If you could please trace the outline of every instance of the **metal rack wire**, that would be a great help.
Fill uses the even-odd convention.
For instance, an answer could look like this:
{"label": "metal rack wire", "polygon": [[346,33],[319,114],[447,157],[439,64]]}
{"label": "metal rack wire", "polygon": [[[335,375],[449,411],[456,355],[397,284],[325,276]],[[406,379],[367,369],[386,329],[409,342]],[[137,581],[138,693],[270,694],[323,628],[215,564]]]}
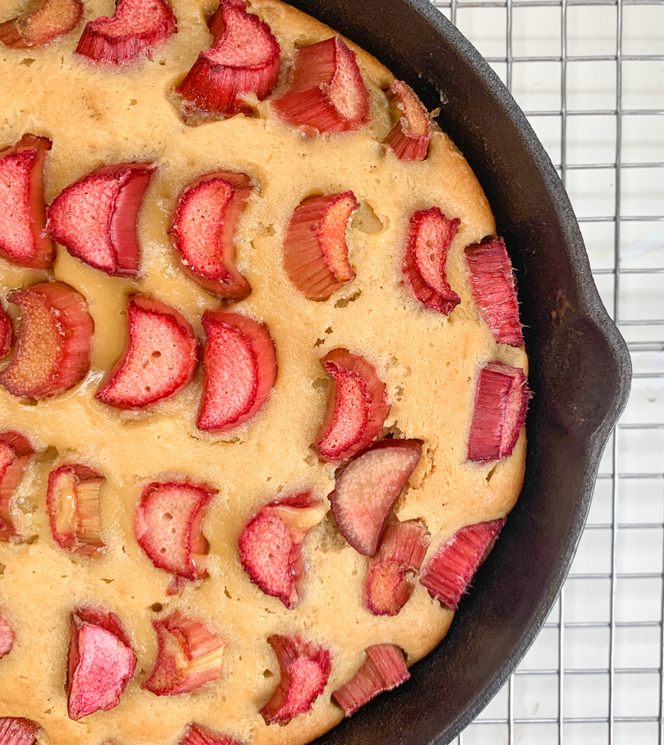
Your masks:
{"label": "metal rack wire", "polygon": [[432,0],[439,9],[475,44],[512,92],[542,140],[569,193],[581,226],[600,294],[629,345],[634,369],[632,395],[603,457],[589,520],[568,579],[539,637],[502,692],[457,740],[457,745],[503,744],[664,745],[664,224],[664,0]]}

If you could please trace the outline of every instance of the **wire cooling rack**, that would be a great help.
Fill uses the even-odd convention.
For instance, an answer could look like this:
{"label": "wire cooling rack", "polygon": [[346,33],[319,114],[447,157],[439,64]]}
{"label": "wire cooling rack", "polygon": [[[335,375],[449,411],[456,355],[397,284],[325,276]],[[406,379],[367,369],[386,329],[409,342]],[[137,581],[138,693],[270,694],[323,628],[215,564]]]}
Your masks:
{"label": "wire cooling rack", "polygon": [[543,143],[568,191],[585,239],[596,282],[605,305],[627,341],[634,369],[630,401],[604,453],[589,519],[567,581],[541,633],[507,685],[471,726],[458,736],[457,745],[664,745],[664,25],[664,0],[432,0],[478,49],[511,91]]}

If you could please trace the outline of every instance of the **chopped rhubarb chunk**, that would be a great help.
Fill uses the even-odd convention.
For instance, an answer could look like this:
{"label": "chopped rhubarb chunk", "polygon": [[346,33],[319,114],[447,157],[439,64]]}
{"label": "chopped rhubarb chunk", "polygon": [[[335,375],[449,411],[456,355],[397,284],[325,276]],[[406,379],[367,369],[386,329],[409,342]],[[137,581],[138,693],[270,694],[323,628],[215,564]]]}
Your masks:
{"label": "chopped rhubarb chunk", "polygon": [[37,734],[41,728],[39,724],[26,718],[0,717],[0,743],[3,745],[35,745]]}
{"label": "chopped rhubarb chunk", "polygon": [[324,461],[337,461],[351,457],[371,444],[380,437],[390,407],[387,401],[385,385],[380,379],[374,367],[364,357],[352,354],[347,349],[339,348],[328,353],[321,361],[325,371],[334,379],[325,416],[312,447]]}
{"label": "chopped rhubarb chunk", "polygon": [[71,388],[84,378],[90,366],[91,345],[94,326],[85,298],[70,286],[61,282],[50,282],[12,291],[7,299],[21,308],[22,314],[15,355],[0,374],[0,383],[13,395],[27,398],[42,399],[61,393]]}
{"label": "chopped rhubarb chunk", "polygon": [[433,556],[427,561],[420,575],[420,582],[426,587],[430,594],[452,610],[456,609],[461,598],[477,570],[489,554],[505,522],[505,518],[463,527],[438,548]]}
{"label": "chopped rhubarb chunk", "polygon": [[358,129],[369,120],[369,95],[357,62],[355,54],[338,35],[323,41],[297,50],[295,57],[290,84],[285,93],[271,103],[278,116],[291,125],[317,133],[337,133]]}
{"label": "chopped rhubarb chunk", "polygon": [[220,638],[202,623],[188,616],[176,612],[164,618],[152,622],[158,637],[158,652],[154,667],[148,679],[141,686],[159,696],[183,694],[196,690],[217,680],[220,675],[224,643]]}
{"label": "chopped rhubarb chunk", "polygon": [[207,340],[204,352],[204,391],[197,425],[199,429],[214,433],[220,433],[240,426],[256,415],[264,405],[276,379],[277,371],[276,351],[267,327],[243,315],[222,311],[205,311],[202,321]]}
{"label": "chopped rhubarb chunk", "polygon": [[245,174],[219,171],[202,176],[194,181],[179,197],[170,231],[171,240],[182,268],[186,274],[204,289],[232,300],[240,300],[250,294],[252,288],[235,266],[235,251],[234,238],[237,221],[252,191],[251,179]]}
{"label": "chopped rhubarb chunk", "polygon": [[244,745],[241,741],[231,736],[222,734],[214,731],[195,723],[189,723],[178,745]]}
{"label": "chopped rhubarb chunk", "polygon": [[0,24],[0,42],[11,48],[27,48],[44,45],[59,38],[72,30],[80,21],[84,8],[83,3],[79,0],[44,0],[39,8],[25,17],[17,17]]}
{"label": "chopped rhubarb chunk", "polygon": [[43,189],[43,175],[45,158],[52,145],[49,139],[27,134],[13,146],[0,151],[0,257],[20,266],[38,269],[50,268],[55,256],[55,249],[51,239],[43,235],[45,224],[45,207]]}
{"label": "chopped rhubarb chunk", "polygon": [[90,556],[104,551],[105,545],[100,535],[99,516],[99,489],[105,478],[88,466],[76,463],[60,466],[49,474],[46,503],[52,535],[57,544],[64,550],[83,555]]}
{"label": "chopped rhubarb chunk", "polygon": [[137,277],[139,273],[140,256],[137,232],[137,220],[143,197],[155,168],[151,163],[133,162],[100,167],[68,187],[52,202],[47,211],[47,234],[63,246],[73,255],[93,267],[113,276]]}
{"label": "chopped rhubarb chunk", "polygon": [[284,243],[284,267],[292,283],[310,300],[325,300],[355,278],[356,274],[348,260],[348,248],[345,235],[350,216],[359,206],[352,191],[343,193],[309,198],[300,203],[291,217]]}
{"label": "chopped rhubarb chunk", "polygon": [[420,459],[422,442],[418,440],[385,439],[378,442],[355,457],[337,474],[335,489],[329,497],[338,528],[347,541],[361,554],[373,556],[376,552],[392,508]]}
{"label": "chopped rhubarb chunk", "polygon": [[0,432],[0,541],[7,541],[17,534],[11,515],[11,501],[17,487],[22,479],[26,467],[35,452],[29,440],[19,432],[13,431]]}
{"label": "chopped rhubarb chunk", "polygon": [[0,659],[11,650],[14,640],[14,635],[11,629],[0,614]]}
{"label": "chopped rhubarb chunk", "polygon": [[410,220],[410,232],[403,261],[403,274],[406,282],[414,294],[425,306],[447,315],[457,306],[461,299],[451,288],[447,281],[445,267],[448,251],[460,223],[460,219],[448,220],[439,208],[435,206],[427,210],[416,212]]}
{"label": "chopped rhubarb chunk", "polygon": [[281,676],[278,686],[270,699],[260,712],[267,724],[285,725],[294,717],[310,710],[314,701],[323,691],[327,682],[331,668],[331,656],[329,651],[296,637],[274,635],[267,639],[276,654],[280,668]]}
{"label": "chopped rhubarb chunk", "polygon": [[2,359],[8,355],[13,347],[14,339],[14,330],[13,323],[11,318],[4,308],[0,304],[0,359]]}
{"label": "chopped rhubarb chunk", "polygon": [[430,137],[430,125],[428,112],[413,90],[404,81],[394,80],[388,92],[388,98],[400,115],[394,127],[387,136],[384,142],[392,147],[395,154],[399,159],[409,161],[420,161],[426,158]]}
{"label": "chopped rhubarb chunk", "polygon": [[207,485],[197,485],[186,482],[153,482],[144,488],[135,518],[135,533],[139,544],[157,568],[163,569],[175,576],[170,592],[174,593],[179,590],[184,580],[196,581],[205,577],[207,573],[201,562],[208,549],[207,541],[200,531],[206,507],[218,491]]}
{"label": "chopped rhubarb chunk", "polygon": [[382,692],[390,690],[398,686],[410,678],[403,652],[399,647],[389,644],[372,645],[366,649],[366,660],[351,679],[345,685],[333,692],[332,697],[344,710],[346,716],[350,717],[359,708]]}
{"label": "chopped rhubarb chunk", "polygon": [[239,113],[251,114],[252,110],[245,100],[249,94],[255,94],[259,101],[263,100],[274,90],[279,76],[280,47],[269,26],[253,13],[248,13],[244,4],[236,1],[222,0],[219,6],[209,23],[214,39],[214,47],[201,52],[195,64],[174,92],[183,97],[182,111],[186,119],[193,121],[232,116]]}
{"label": "chopped rhubarb chunk", "polygon": [[301,553],[303,542],[309,530],[322,521],[329,509],[326,503],[314,500],[307,491],[276,500],[262,508],[246,525],[239,539],[239,548],[241,563],[250,578],[265,594],[279,598],[287,608],[292,609],[298,605],[300,598],[300,585],[305,568]]}
{"label": "chopped rhubarb chunk", "polygon": [[71,639],[69,653],[68,676],[68,714],[71,719],[78,720],[97,711],[107,711],[117,706],[121,695],[135,671],[136,659],[129,640],[118,618],[114,614],[90,609],[78,609],[71,615]]}
{"label": "chopped rhubarb chunk", "polygon": [[510,456],[525,422],[528,404],[531,394],[528,388],[526,377],[522,369],[511,367],[499,362],[491,362],[484,366],[479,373],[473,416],[470,430],[468,450],[468,460],[478,462],[501,459]]}
{"label": "chopped rhubarb chunk", "polygon": [[375,615],[397,615],[409,599],[414,589],[414,576],[419,570],[429,545],[429,533],[425,526],[417,521],[396,522],[389,522],[385,530],[378,552],[371,561],[365,589],[367,608]]}
{"label": "chopped rhubarb chunk", "polygon": [[470,280],[474,299],[494,336],[497,343],[520,347],[524,344],[511,262],[502,237],[469,246],[464,250],[470,274]]}
{"label": "chopped rhubarb chunk", "polygon": [[154,47],[167,39],[177,31],[176,19],[172,10],[165,0],[118,0],[114,17],[101,16],[87,23],[75,52],[97,62],[119,64],[133,61],[144,55],[149,58]]}
{"label": "chopped rhubarb chunk", "polygon": [[127,308],[129,331],[128,345],[123,355],[110,372],[106,381],[96,394],[97,398],[105,403],[120,409],[144,408],[176,395],[191,381],[198,363],[198,343],[191,326],[179,312],[162,302],[139,295],[129,297]]}

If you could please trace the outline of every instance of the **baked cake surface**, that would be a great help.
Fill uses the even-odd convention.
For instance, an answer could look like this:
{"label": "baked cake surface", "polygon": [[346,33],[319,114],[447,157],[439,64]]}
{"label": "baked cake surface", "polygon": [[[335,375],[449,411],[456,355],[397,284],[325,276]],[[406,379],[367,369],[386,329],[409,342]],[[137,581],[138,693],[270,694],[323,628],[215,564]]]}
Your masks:
{"label": "baked cake surface", "polygon": [[[59,246],[52,271],[25,269],[0,259],[2,299],[13,289],[55,279],[71,285],[86,298],[95,325],[90,370],[83,382],[62,394],[34,402],[0,389],[0,429],[23,432],[37,451],[12,500],[12,514],[20,539],[0,542],[0,614],[14,631],[13,649],[0,660],[0,717],[26,717],[42,725],[37,741],[54,745],[93,745],[110,740],[127,745],[178,742],[188,722],[195,722],[248,743],[306,743],[338,722],[344,713],[330,696],[362,666],[367,646],[386,643],[403,648],[410,666],[439,644],[454,616],[419,583],[397,616],[375,616],[365,608],[364,589],[368,560],[346,542],[330,514],[307,535],[303,550],[306,567],[300,604],[291,610],[253,584],[239,561],[238,540],[245,525],[266,503],[305,489],[324,501],[335,489],[335,463],[322,463],[310,449],[326,410],[330,384],[319,359],[339,346],[367,359],[385,383],[390,406],[385,434],[422,440],[422,457],[394,508],[397,520],[422,520],[432,536],[426,562],[440,544],[464,526],[504,518],[515,503],[523,480],[526,441],[523,430],[510,457],[478,463],[468,461],[468,441],[480,368],[493,360],[527,371],[525,348],[497,343],[473,298],[464,248],[496,233],[489,204],[464,158],[445,134],[433,127],[428,155],[422,162],[402,162],[382,143],[393,125],[385,92],[394,79],[389,71],[350,41],[370,95],[370,123],[354,132],[309,138],[276,117],[268,99],[254,104],[256,113],[188,127],[175,109],[169,93],[211,41],[206,19],[217,5],[199,0],[172,0],[178,31],[139,64],[117,69],[92,64],[74,55],[81,28],[46,46],[30,49],[1,48],[0,145],[13,145],[27,132],[53,141],[45,162],[44,193],[47,204],[90,171],[107,164],[148,160],[157,166],[145,195],[138,225],[142,267],[139,279],[110,276],[87,265]],[[220,300],[184,275],[173,254],[168,233],[177,198],[198,176],[220,170],[247,173],[255,186],[239,218],[235,235],[237,266],[251,286],[251,294],[231,308],[268,326],[279,361],[276,383],[259,415],[240,428],[219,436],[204,433],[195,426],[204,372],[179,394],[144,411],[119,411],[93,396],[127,344],[127,297],[137,291],[177,308],[203,340],[202,312],[220,307]],[[210,547],[204,561],[209,576],[168,595],[172,577],[155,566],[136,541],[133,521],[143,488],[151,482],[187,479],[219,490],[207,507],[202,529]],[[305,197],[351,191],[360,204],[346,233],[355,279],[323,303],[308,300],[290,281],[283,264],[283,242],[291,214]],[[68,717],[66,685],[71,613],[81,607],[101,608],[119,616],[137,657],[136,671],[115,708],[74,721]],[[225,642],[221,677],[213,685],[182,695],[157,696],[142,687],[156,659],[157,639],[152,622],[176,610],[199,618]],[[70,461],[87,464],[105,477],[98,498],[104,554],[84,557],[62,550],[52,538],[45,501],[49,471]],[[403,283],[401,264],[412,214],[435,206],[460,223],[446,259],[447,280],[461,301],[448,316],[425,308]],[[331,669],[327,685],[308,713],[297,715],[286,726],[267,725],[259,712],[275,690],[281,670],[267,639],[275,634],[301,637],[330,651]],[[248,9],[269,24],[281,48],[282,83],[296,48],[332,37],[334,31],[277,0],[252,0]],[[111,0],[85,0],[83,22],[115,12]],[[2,20],[23,12],[23,0],[2,0]]]}

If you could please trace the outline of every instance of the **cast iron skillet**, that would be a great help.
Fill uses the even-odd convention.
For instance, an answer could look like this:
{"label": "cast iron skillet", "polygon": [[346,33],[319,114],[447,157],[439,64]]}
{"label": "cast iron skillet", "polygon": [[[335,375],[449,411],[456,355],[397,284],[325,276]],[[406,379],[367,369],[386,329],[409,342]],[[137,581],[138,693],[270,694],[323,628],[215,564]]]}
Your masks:
{"label": "cast iron skillet", "polygon": [[529,440],[526,477],[522,494],[489,558],[476,577],[472,593],[463,600],[448,636],[434,652],[412,668],[412,679],[394,692],[382,695],[318,740],[317,745],[415,745],[447,743],[472,720],[496,694],[528,649],[554,603],[572,559],[588,511],[601,453],[628,396],[631,368],[627,347],[599,301],[578,226],[560,180],[529,124],[502,83],[467,40],[426,0],[288,0],[291,4],[326,23],[366,49],[416,90],[430,110],[441,107],[439,122],[468,159],[486,193],[516,269],[521,312],[531,367],[530,384],[534,394],[527,422]]}

